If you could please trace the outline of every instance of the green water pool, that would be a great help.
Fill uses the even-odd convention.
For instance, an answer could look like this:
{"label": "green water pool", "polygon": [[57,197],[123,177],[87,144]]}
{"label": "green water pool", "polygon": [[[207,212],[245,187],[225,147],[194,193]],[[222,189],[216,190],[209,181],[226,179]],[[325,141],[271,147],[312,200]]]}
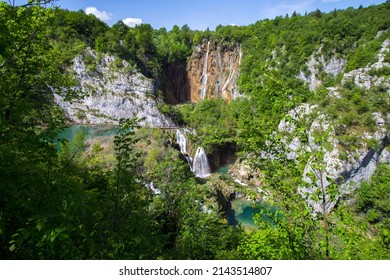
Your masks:
{"label": "green water pool", "polygon": [[[277,211],[276,207],[263,202],[257,202],[250,201],[244,198],[238,198],[231,201],[231,208],[226,213],[227,219],[230,225],[236,226],[241,223],[243,227],[250,230],[256,229],[257,225],[255,224],[253,219],[255,214],[259,213],[262,209],[266,209],[268,213],[268,211],[273,214]],[[272,217],[272,214],[268,214],[264,213],[265,214],[261,214],[261,219],[272,224],[275,223]]]}
{"label": "green water pool", "polygon": [[58,140],[63,139],[70,141],[71,141],[75,138],[76,134],[80,132],[81,130],[84,134],[86,139],[92,139],[98,137],[109,137],[115,135],[118,131],[118,127],[112,126],[87,125],[72,125],[67,127],[58,133],[57,138]]}

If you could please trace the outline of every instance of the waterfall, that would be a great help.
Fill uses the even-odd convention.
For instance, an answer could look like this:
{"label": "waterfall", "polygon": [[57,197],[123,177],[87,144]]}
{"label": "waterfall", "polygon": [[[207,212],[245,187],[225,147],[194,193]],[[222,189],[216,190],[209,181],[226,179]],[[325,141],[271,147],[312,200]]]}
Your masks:
{"label": "waterfall", "polygon": [[207,86],[208,74],[207,76],[208,68],[208,57],[209,53],[210,41],[208,41],[204,64],[202,76],[202,87],[201,96],[201,100],[204,100],[206,96]]}
{"label": "waterfall", "polygon": [[248,184],[244,183],[237,178],[235,178],[232,180],[242,186],[248,186]]}
{"label": "waterfall", "polygon": [[243,55],[242,51],[241,46],[239,43],[237,46],[239,53],[239,60],[238,64],[241,65],[242,55]]}
{"label": "waterfall", "polygon": [[147,188],[148,186],[151,191],[152,189],[152,192],[156,195],[162,194],[161,193],[161,192],[158,188],[154,186],[153,182],[148,183],[150,184],[146,184]]}
{"label": "waterfall", "polygon": [[[231,68],[229,74],[228,78],[227,78],[225,83],[222,88],[222,93],[224,92],[231,81],[234,78],[236,71],[235,69],[231,70]],[[234,99],[234,96],[233,97]]]}
{"label": "waterfall", "polygon": [[177,144],[179,145],[181,153],[183,154],[187,154],[187,140],[183,133],[179,130],[181,129],[177,129],[176,134]]}
{"label": "waterfall", "polygon": [[[187,147],[187,139],[186,137],[180,129],[176,129],[176,141],[180,148],[180,151],[186,159],[190,166],[191,171],[198,177],[203,178],[207,178],[210,174],[210,169],[208,161],[207,156],[203,147],[199,147],[196,152],[194,159],[188,154]],[[190,133],[190,131],[185,129],[186,133]]]}
{"label": "waterfall", "polygon": [[207,156],[203,147],[198,147],[193,162],[193,171],[196,176],[201,178],[205,178],[209,176],[210,174],[210,169],[208,161]]}
{"label": "waterfall", "polygon": [[186,159],[190,166],[191,172],[192,170],[192,159],[187,150],[187,140],[185,136],[180,130],[181,129],[177,129],[176,132],[176,141],[180,148],[180,151]]}

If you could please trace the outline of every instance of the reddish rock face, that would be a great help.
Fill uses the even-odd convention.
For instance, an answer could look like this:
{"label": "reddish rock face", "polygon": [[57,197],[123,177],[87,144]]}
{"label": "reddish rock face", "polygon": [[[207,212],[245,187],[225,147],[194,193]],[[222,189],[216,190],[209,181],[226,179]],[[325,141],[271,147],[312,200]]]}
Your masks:
{"label": "reddish rock face", "polygon": [[197,102],[203,99],[207,99],[220,97],[229,101],[240,95],[238,91],[237,81],[239,74],[239,68],[241,61],[242,54],[240,45],[227,45],[210,42],[205,42],[201,45],[196,47],[187,62],[178,62],[168,65],[165,72],[162,88],[166,101],[172,104],[187,102]]}

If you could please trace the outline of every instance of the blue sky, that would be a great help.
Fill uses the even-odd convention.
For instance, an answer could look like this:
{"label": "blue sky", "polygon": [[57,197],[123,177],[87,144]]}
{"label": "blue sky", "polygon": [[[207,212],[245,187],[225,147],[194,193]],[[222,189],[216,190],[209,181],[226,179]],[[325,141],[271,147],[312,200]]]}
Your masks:
{"label": "blue sky", "polygon": [[93,1],[87,0],[59,0],[56,5],[69,10],[82,10],[94,14],[110,25],[125,19],[127,24],[132,25],[143,22],[151,24],[156,29],[164,27],[170,30],[174,24],[181,26],[187,23],[191,29],[200,29],[204,30],[208,27],[213,31],[218,24],[226,25],[231,24],[242,25],[246,25],[254,23],[259,20],[267,18],[271,19],[279,15],[291,14],[294,10],[302,14],[316,10],[317,8],[324,12],[328,12],[334,9],[344,9],[350,7],[358,8],[360,4],[365,7],[386,2],[386,0],[271,0],[198,0],[194,1],[180,0],[167,0],[163,1],[153,0],[97,0]]}

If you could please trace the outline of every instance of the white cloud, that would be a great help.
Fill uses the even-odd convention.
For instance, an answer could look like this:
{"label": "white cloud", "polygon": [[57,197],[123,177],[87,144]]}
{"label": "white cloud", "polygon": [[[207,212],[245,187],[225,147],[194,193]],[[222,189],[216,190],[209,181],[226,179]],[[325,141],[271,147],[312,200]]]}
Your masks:
{"label": "white cloud", "polygon": [[328,3],[335,2],[339,2],[342,0],[322,0],[323,3]]}
{"label": "white cloud", "polygon": [[127,26],[132,27],[136,27],[134,26],[139,25],[143,23],[142,19],[138,18],[127,18],[122,20]]}
{"label": "white cloud", "polygon": [[94,15],[101,20],[105,22],[106,22],[112,19],[113,15],[112,14],[105,11],[100,11],[95,7],[90,6],[85,9],[85,13],[88,14],[92,14]]}
{"label": "white cloud", "polygon": [[315,10],[313,8],[314,1],[312,0],[308,0],[306,1],[300,1],[296,3],[292,2],[293,1],[287,2],[283,2],[279,4],[273,6],[271,5],[267,6],[260,11],[263,18],[267,18],[272,19],[276,17],[277,16],[283,16],[286,14],[290,14],[290,15],[295,11],[298,13],[304,13],[307,11]]}

